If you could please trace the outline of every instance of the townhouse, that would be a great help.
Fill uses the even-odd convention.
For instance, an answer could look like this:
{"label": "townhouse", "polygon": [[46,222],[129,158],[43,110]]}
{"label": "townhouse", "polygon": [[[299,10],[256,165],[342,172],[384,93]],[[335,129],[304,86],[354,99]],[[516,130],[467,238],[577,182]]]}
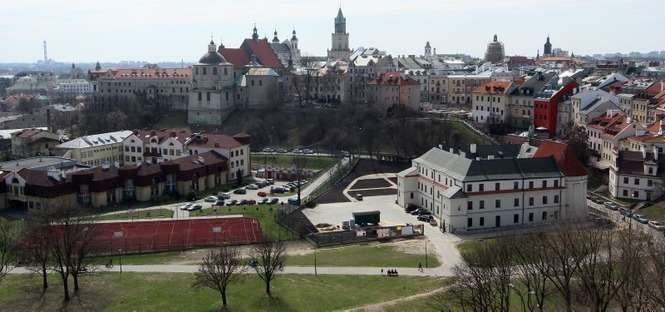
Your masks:
{"label": "townhouse", "polygon": [[412,167],[399,173],[397,203],[403,207],[415,205],[430,211],[439,222],[442,230],[452,232],[467,232],[489,230],[498,228],[539,224],[561,221],[582,220],[587,215],[586,194],[587,172],[565,143],[545,142],[536,151],[533,158],[515,158],[516,156],[485,151],[481,157],[470,157],[464,152],[457,153],[439,148],[433,148],[413,161]]}
{"label": "townhouse", "polygon": [[157,199],[163,196],[185,196],[225,184],[228,173],[228,159],[215,151],[211,151],[195,155],[187,156],[157,164],[141,164],[137,166],[126,166],[120,167],[108,165],[92,168],[74,166],[68,169],[62,166],[23,167],[0,172],[0,210],[10,207],[24,209],[46,209],[63,205],[73,207],[96,208],[132,201],[145,202]]}
{"label": "townhouse", "polygon": [[508,107],[510,100],[510,94],[515,85],[509,81],[499,81],[491,81],[478,88],[475,89],[472,94],[472,118],[475,122],[483,124],[503,124],[507,122],[510,115],[510,111]]}
{"label": "townhouse", "polygon": [[605,115],[595,118],[586,126],[588,141],[588,146],[594,157],[592,164],[596,167],[602,169],[606,169],[615,161],[614,157],[615,155],[613,151],[621,148],[624,140],[630,137],[644,135],[646,132],[644,128],[638,124],[631,121],[629,117],[624,113],[617,110],[610,110]]}
{"label": "townhouse", "polygon": [[615,150],[615,160],[610,167],[608,184],[610,193],[613,197],[626,199],[651,201],[660,198],[663,194],[663,177],[665,166],[665,154],[659,151],[657,147],[654,147],[650,150],[644,149],[641,151],[621,151]]}

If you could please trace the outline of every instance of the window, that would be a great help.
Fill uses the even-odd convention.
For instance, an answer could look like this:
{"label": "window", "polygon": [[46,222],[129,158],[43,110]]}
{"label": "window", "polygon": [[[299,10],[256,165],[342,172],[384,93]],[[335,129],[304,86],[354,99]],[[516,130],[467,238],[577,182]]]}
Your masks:
{"label": "window", "polygon": [[554,202],[556,204],[560,203],[559,202],[559,195],[554,195],[553,203]]}
{"label": "window", "polygon": [[484,200],[480,200],[479,203],[479,209],[484,209]]}
{"label": "window", "polygon": [[479,226],[484,226],[484,217],[480,217],[479,220]]}
{"label": "window", "polygon": [[209,101],[211,100],[211,96],[210,92],[206,92],[206,100]]}
{"label": "window", "polygon": [[629,181],[628,177],[624,177],[623,182],[624,184],[628,184],[629,182]]}
{"label": "window", "polygon": [[515,181],[513,184],[513,187],[516,191],[519,187],[519,182]]}
{"label": "window", "polygon": [[200,92],[198,92],[198,101],[201,101],[202,99],[202,93]]}
{"label": "window", "polygon": [[635,178],[634,181],[634,185],[639,185],[639,178]]}
{"label": "window", "polygon": [[626,197],[628,196],[628,191],[627,190],[623,190],[623,196]]}
{"label": "window", "polygon": [[529,181],[529,189],[533,189],[534,187],[534,182],[533,181]]}
{"label": "window", "polygon": [[534,199],[535,198],[531,197],[529,199],[529,206],[533,206],[534,204]]}
{"label": "window", "polygon": [[547,212],[543,211],[542,214],[542,219],[543,221],[547,220]]}
{"label": "window", "polygon": [[473,222],[472,219],[473,218],[468,218],[467,221],[467,227],[472,227]]}
{"label": "window", "polygon": [[548,198],[547,196],[543,196],[542,198],[542,202],[544,205],[548,203]]}
{"label": "window", "polygon": [[654,168],[650,167],[648,169],[648,174],[653,174],[653,169]]}
{"label": "window", "polygon": [[528,221],[531,222],[533,222],[534,218],[534,214],[533,213],[529,213],[528,217]]}
{"label": "window", "polygon": [[653,184],[653,181],[650,179],[648,181],[647,179],[647,184],[650,188]]}
{"label": "window", "polygon": [[484,184],[480,183],[482,184],[479,184],[479,192],[483,192],[484,190]]}
{"label": "window", "polygon": [[467,184],[467,192],[472,192],[473,186],[472,184]]}
{"label": "window", "polygon": [[543,180],[542,183],[542,188],[547,188],[547,180]]}
{"label": "window", "polygon": [[218,71],[216,67],[213,67],[212,73],[214,74],[212,75],[217,75],[218,73]]}
{"label": "window", "polygon": [[558,188],[558,183],[559,181],[558,180],[554,180],[554,187],[557,188]]}
{"label": "window", "polygon": [[501,208],[501,200],[497,199],[496,201],[495,199],[495,208]]}
{"label": "window", "polygon": [[514,214],[513,218],[513,222],[516,224],[519,223],[519,214]]}
{"label": "window", "polygon": [[495,183],[495,190],[498,191],[500,190],[500,183]]}
{"label": "window", "polygon": [[473,208],[473,203],[472,201],[468,201],[467,204],[467,210],[472,210]]}
{"label": "window", "polygon": [[514,207],[518,207],[519,205],[519,198],[514,198]]}

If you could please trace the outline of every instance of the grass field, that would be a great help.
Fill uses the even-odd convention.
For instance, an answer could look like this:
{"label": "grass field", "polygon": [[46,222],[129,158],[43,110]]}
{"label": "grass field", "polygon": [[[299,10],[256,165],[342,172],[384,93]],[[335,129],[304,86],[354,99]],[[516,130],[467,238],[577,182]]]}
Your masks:
{"label": "grass field", "polygon": [[290,240],[297,238],[291,232],[279,225],[277,221],[278,205],[256,205],[254,206],[226,206],[218,208],[198,210],[190,213],[191,216],[212,216],[241,214],[247,217],[253,217],[258,219],[264,236],[270,239]]}
{"label": "grass field", "polygon": [[638,213],[643,215],[650,220],[665,221],[665,201],[661,201],[645,208],[640,209]]}
{"label": "grass field", "polygon": [[[142,254],[138,254],[122,255],[122,264],[129,265],[142,265],[163,264],[167,264],[171,262],[183,254],[179,251],[168,251],[170,252],[146,253]],[[103,256],[92,258],[91,263],[98,265],[106,265],[111,259],[114,265],[119,265],[120,256]]]}
{"label": "grass field", "polygon": [[[294,159],[296,156],[290,155],[273,155],[251,154],[251,168],[257,168],[269,166],[272,167],[285,168],[285,169],[294,167]],[[336,159],[332,157],[322,156],[298,156],[302,158],[304,161],[303,165],[305,169],[318,170],[326,169],[332,166],[336,161]]]}
{"label": "grass field", "polygon": [[[212,311],[220,308],[221,302],[216,292],[208,289],[193,289],[191,285],[193,280],[193,274],[174,273],[148,274],[144,273],[98,273],[82,277],[82,287],[78,296],[66,307],[62,306],[60,283],[55,275],[51,275],[51,287],[42,297],[39,277],[32,275],[11,275],[0,285],[0,306],[3,311],[138,311]],[[330,311],[355,307],[390,300],[423,292],[440,287],[445,280],[434,278],[410,277],[391,278],[380,276],[280,275],[274,280],[272,289],[273,299],[265,295],[263,285],[254,274],[248,274],[230,285],[228,297],[229,301],[229,311]]]}
{"label": "grass field", "polygon": [[117,213],[97,216],[96,219],[101,221],[106,220],[118,220],[141,219],[148,219],[169,218],[173,218],[173,211],[169,209],[149,209],[143,210],[129,212]]}
{"label": "grass field", "polygon": [[[409,254],[398,250],[393,246],[380,246],[382,245],[369,246],[357,245],[337,248],[323,249],[317,250],[317,265],[322,266],[355,266],[392,268],[401,267],[418,267],[419,261],[424,267],[426,264],[425,254]],[[287,265],[294,266],[314,266],[314,254],[306,254],[308,255],[289,256],[286,261]],[[430,253],[427,258],[427,267],[438,267],[440,264],[437,258],[434,254]]]}

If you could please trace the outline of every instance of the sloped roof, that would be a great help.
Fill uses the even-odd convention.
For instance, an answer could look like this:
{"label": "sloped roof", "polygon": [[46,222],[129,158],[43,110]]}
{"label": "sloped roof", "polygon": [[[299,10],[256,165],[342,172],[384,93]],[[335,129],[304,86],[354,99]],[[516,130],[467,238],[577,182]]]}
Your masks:
{"label": "sloped roof", "polygon": [[561,170],[566,176],[584,176],[588,175],[585,167],[575,155],[568,145],[563,143],[550,141],[544,141],[539,147],[534,156],[536,158],[553,157]]}
{"label": "sloped roof", "polygon": [[220,49],[220,52],[226,60],[234,65],[234,68],[238,69],[243,68],[250,63],[251,55],[255,55],[259,63],[264,66],[274,69],[280,69],[284,67],[275,53],[267,39],[245,39],[239,49],[234,49],[226,48]]}
{"label": "sloped roof", "polygon": [[102,146],[110,144],[120,143],[126,138],[132,134],[132,131],[126,130],[122,131],[119,131],[99,134],[84,136],[61,144],[55,147],[63,149],[78,149],[91,147],[96,146]]}
{"label": "sloped roof", "polygon": [[226,148],[226,149],[239,147],[243,145],[231,136],[223,134],[211,134],[205,133],[203,134],[199,134],[193,135],[187,140],[186,144],[189,146],[195,146],[213,148]]}

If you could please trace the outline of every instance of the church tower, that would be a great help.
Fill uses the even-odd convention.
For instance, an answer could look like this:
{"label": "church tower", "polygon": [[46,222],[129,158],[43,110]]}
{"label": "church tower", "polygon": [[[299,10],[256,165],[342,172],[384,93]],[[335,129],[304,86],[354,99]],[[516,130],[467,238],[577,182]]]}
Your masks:
{"label": "church tower", "polygon": [[546,42],[544,45],[544,51],[543,56],[552,56],[552,44],[551,44],[549,35],[548,34],[546,41]]}
{"label": "church tower", "polygon": [[432,57],[432,49],[429,41],[427,41],[425,47],[425,52],[424,57],[428,59]]}
{"label": "church tower", "polygon": [[337,16],[334,21],[335,23],[335,31],[332,35],[332,46],[330,50],[328,50],[328,59],[333,60],[347,60],[350,55],[349,40],[349,35],[346,31],[346,19],[344,16],[340,6]]}

